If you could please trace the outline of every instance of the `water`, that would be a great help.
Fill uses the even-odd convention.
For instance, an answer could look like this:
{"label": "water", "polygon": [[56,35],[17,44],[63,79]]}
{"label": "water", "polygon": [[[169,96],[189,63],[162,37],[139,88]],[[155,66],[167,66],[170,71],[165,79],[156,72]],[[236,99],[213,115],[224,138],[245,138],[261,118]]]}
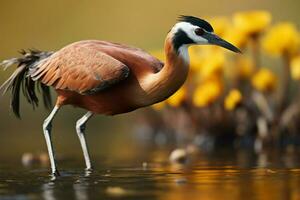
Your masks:
{"label": "water", "polygon": [[78,158],[60,161],[61,176],[56,178],[49,176],[49,169],[45,166],[39,166],[23,167],[20,163],[9,160],[1,163],[0,172],[0,200],[13,199],[43,199],[47,200],[66,199],[76,199],[80,200],[95,199],[159,199],[163,200],[192,199],[265,199],[300,199],[300,167],[299,156],[294,153],[265,153],[257,155],[249,152],[223,152],[211,154],[197,154],[190,158],[190,162],[186,165],[171,165],[167,160],[168,150],[157,150],[144,157],[147,163],[143,162],[143,156],[128,160],[120,160],[100,159],[95,161],[95,171],[87,172],[82,169],[82,160]]}

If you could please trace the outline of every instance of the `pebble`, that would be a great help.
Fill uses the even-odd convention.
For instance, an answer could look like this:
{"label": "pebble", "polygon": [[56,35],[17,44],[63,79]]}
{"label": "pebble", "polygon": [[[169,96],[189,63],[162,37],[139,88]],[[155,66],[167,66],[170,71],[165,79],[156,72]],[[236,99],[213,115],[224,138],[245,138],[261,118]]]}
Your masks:
{"label": "pebble", "polygon": [[35,161],[34,155],[31,153],[24,153],[22,156],[21,160],[23,165],[25,166],[29,166],[32,165]]}
{"label": "pebble", "polygon": [[127,191],[124,189],[120,187],[108,187],[106,188],[106,192],[108,195],[115,196],[123,196],[127,194]]}
{"label": "pebble", "polygon": [[41,164],[48,164],[49,162],[49,158],[48,154],[44,152],[45,153],[40,153],[38,157],[39,157],[39,160]]}
{"label": "pebble", "polygon": [[40,164],[45,165],[49,163],[49,158],[47,153],[41,153],[36,155],[32,153],[31,153],[27,152],[29,153],[24,153],[22,156],[21,161],[24,166],[30,166],[34,164]]}
{"label": "pebble", "polygon": [[188,158],[188,154],[186,150],[184,149],[176,149],[172,151],[169,157],[170,162],[176,164],[185,164],[187,162]]}
{"label": "pebble", "polygon": [[143,169],[146,170],[148,166],[148,163],[147,162],[143,162],[142,165]]}
{"label": "pebble", "polygon": [[174,181],[178,184],[184,184],[188,181],[187,180],[186,178],[179,178]]}
{"label": "pebble", "polygon": [[267,172],[270,173],[276,173],[276,171],[270,169],[266,169]]}
{"label": "pebble", "polygon": [[196,145],[192,144],[189,144],[186,148],[187,153],[190,154],[195,154],[199,153],[199,149]]}

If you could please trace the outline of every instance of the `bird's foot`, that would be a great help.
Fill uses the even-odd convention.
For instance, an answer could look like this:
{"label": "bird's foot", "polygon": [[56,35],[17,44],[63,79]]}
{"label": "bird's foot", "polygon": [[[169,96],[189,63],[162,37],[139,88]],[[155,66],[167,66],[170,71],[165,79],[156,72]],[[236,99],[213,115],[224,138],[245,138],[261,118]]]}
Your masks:
{"label": "bird's foot", "polygon": [[94,171],[93,170],[93,168],[91,167],[87,167],[86,166],[85,171],[90,172]]}
{"label": "bird's foot", "polygon": [[90,176],[92,174],[93,170],[93,168],[89,167],[90,168],[85,168],[84,173],[86,177]]}
{"label": "bird's foot", "polygon": [[54,170],[52,173],[52,176],[56,177],[60,176],[60,174],[58,170]]}

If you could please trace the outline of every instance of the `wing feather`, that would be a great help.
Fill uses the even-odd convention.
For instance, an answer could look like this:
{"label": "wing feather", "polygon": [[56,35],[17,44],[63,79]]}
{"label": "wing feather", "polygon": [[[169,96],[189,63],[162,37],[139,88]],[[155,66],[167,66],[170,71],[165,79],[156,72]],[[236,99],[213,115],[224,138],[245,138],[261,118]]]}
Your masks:
{"label": "wing feather", "polygon": [[113,57],[101,51],[94,45],[89,45],[85,43],[76,42],[58,51],[45,60],[38,64],[35,68],[31,70],[31,76],[34,80],[38,80],[47,85],[52,86],[57,89],[70,90],[83,94],[92,94],[111,86],[127,78],[130,70],[126,65]]}

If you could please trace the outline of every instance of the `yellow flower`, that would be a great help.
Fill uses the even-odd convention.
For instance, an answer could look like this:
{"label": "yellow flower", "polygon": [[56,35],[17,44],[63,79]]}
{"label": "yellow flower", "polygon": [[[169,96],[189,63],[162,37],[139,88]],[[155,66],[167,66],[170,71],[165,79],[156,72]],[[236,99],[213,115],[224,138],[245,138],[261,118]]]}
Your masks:
{"label": "yellow flower", "polygon": [[271,28],[265,37],[262,42],[263,46],[264,49],[269,53],[273,55],[281,55],[286,53],[290,55],[294,54],[295,53],[299,50],[300,42],[300,35],[296,28],[294,24],[286,22],[284,22],[278,24]]}
{"label": "yellow flower", "polygon": [[239,79],[247,79],[251,77],[255,70],[254,64],[252,60],[248,57],[243,56],[243,57],[238,58],[237,63],[237,72],[236,74]]}
{"label": "yellow flower", "polygon": [[195,106],[200,107],[204,107],[209,105],[216,101],[220,95],[221,95],[223,86],[220,80],[212,79],[214,80],[210,80],[206,81],[198,86],[195,90],[193,98],[193,102]]}
{"label": "yellow flower", "polygon": [[202,60],[202,66],[200,70],[197,72],[200,74],[198,74],[201,80],[210,78],[210,77],[214,76],[218,76],[222,74],[224,69],[225,61],[226,61],[224,51],[218,50],[216,49],[213,51],[207,56]]}
{"label": "yellow flower", "polygon": [[193,76],[193,78],[197,81],[201,80],[206,77],[216,73],[221,73],[223,70],[223,66],[225,62],[225,55],[224,51],[214,46],[203,46],[199,45],[197,46],[193,46],[189,48],[191,73],[189,74]]}
{"label": "yellow flower", "polygon": [[265,68],[261,68],[252,78],[252,84],[254,88],[260,91],[265,92],[271,91],[275,88],[277,80],[277,78],[274,73],[270,70]]}
{"label": "yellow flower", "polygon": [[254,11],[240,12],[236,13],[233,17],[233,22],[235,27],[239,28],[242,32],[248,35],[254,35],[260,33],[266,29],[269,25],[271,23],[271,19],[272,19],[271,15],[269,12],[260,10],[261,11]]}
{"label": "yellow flower", "polygon": [[235,89],[232,89],[226,97],[225,100],[224,104],[225,108],[225,109],[230,110],[230,111],[235,109],[238,104],[242,101],[242,95],[239,90]]}
{"label": "yellow flower", "polygon": [[196,72],[197,71],[201,68],[202,64],[203,51],[204,50],[199,47],[201,46],[198,46],[194,45],[189,48],[190,64],[190,68],[192,72]]}
{"label": "yellow flower", "polygon": [[247,35],[237,28],[233,27],[229,29],[224,33],[224,34],[223,38],[234,45],[240,48],[242,48],[246,45],[248,37],[247,36]]}
{"label": "yellow flower", "polygon": [[292,78],[296,80],[300,80],[300,55],[296,57],[291,60],[291,66],[290,64],[291,70],[291,74]]}
{"label": "yellow flower", "polygon": [[159,111],[163,109],[165,107],[166,103],[165,101],[161,102],[160,102],[152,105],[151,107],[155,110]]}
{"label": "yellow flower", "polygon": [[231,24],[230,20],[226,17],[222,17],[221,16],[217,17],[214,17],[209,19],[209,21],[212,25],[214,27],[214,31],[217,35],[222,36],[231,25]]}
{"label": "yellow flower", "polygon": [[165,101],[171,106],[176,107],[180,106],[182,102],[183,102],[186,97],[186,88],[184,87],[182,87]]}

